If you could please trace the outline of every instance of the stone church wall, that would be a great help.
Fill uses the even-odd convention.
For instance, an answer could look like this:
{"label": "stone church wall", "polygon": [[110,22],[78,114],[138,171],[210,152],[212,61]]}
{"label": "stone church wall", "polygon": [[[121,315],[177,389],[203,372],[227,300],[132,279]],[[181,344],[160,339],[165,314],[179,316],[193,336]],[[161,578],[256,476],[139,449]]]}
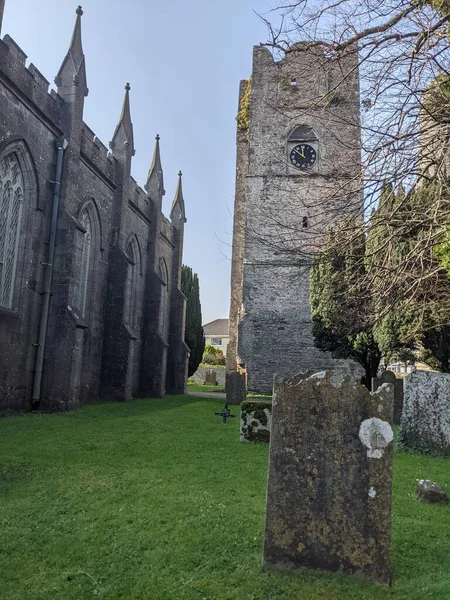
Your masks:
{"label": "stone church wall", "polygon": [[[84,99],[87,94],[85,64],[81,43],[81,9],[78,10],[72,43],[56,80],[58,92],[49,91],[49,83],[33,65],[26,67],[26,55],[8,35],[0,43],[0,167],[5,157],[17,157],[23,182],[22,215],[11,306],[0,305],[0,410],[4,412],[38,408],[51,411],[76,408],[82,403],[102,399],[130,400],[135,396],[165,395],[169,357],[176,355],[181,371],[190,350],[184,345],[184,317],[185,303],[179,289],[185,216],[180,174],[170,220],[162,214],[163,179],[158,136],[145,192],[130,175],[134,147],[128,84],[121,117],[108,150],[83,120]],[[46,330],[42,385],[35,387],[36,360],[44,297],[44,277],[49,268],[49,236],[57,158],[56,141],[66,140],[63,163],[48,321]],[[0,188],[0,253],[3,227],[10,226],[2,216],[2,192]],[[185,384],[180,378],[174,386],[171,379],[171,393],[183,393]],[[174,327],[178,336],[170,336]]]}
{"label": "stone church wall", "polygon": [[[62,133],[56,98],[47,94],[48,83],[35,70],[25,68],[25,55],[7,35],[0,43],[0,66],[3,78],[16,84],[14,93],[10,86],[2,84],[0,88],[0,161],[12,150],[19,158],[24,176],[24,192],[22,226],[20,236],[14,294],[14,302],[12,310],[0,306],[0,402],[3,407],[23,409],[28,406],[33,374],[35,352],[33,346],[37,339],[41,300],[40,287],[43,277],[43,264],[45,260],[45,246],[41,241],[47,238],[52,192],[48,182],[54,178],[54,138]],[[28,99],[40,107],[39,112],[30,110],[23,100]]]}

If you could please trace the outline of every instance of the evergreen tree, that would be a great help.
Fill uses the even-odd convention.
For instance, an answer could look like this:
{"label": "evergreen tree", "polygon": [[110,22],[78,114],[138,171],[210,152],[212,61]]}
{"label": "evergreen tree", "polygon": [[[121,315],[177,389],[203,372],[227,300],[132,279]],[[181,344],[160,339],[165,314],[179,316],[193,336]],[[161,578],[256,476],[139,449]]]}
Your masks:
{"label": "evergreen tree", "polygon": [[[370,280],[377,292],[373,299],[373,335],[380,349],[387,359],[409,355],[414,351],[415,355],[432,367],[446,372],[450,371],[450,328],[442,323],[449,323],[450,313],[448,299],[450,295],[450,281],[445,275],[445,263],[439,269],[440,245],[435,250],[429,240],[429,227],[423,224],[423,216],[446,190],[438,180],[415,187],[407,195],[401,187],[395,195],[390,185],[384,188],[378,208],[371,217],[366,246],[366,266]],[[445,231],[441,237],[438,228],[434,234],[436,240],[445,239]]]}
{"label": "evergreen tree", "polygon": [[[345,223],[337,232],[329,231],[325,252],[322,257],[312,269],[310,294],[314,337],[316,346],[322,350],[329,351],[337,358],[351,358],[362,365],[365,371],[365,384],[370,390],[371,378],[375,376],[382,356],[373,335],[372,329],[366,325],[367,317],[371,302],[370,291],[366,288],[365,267],[365,236],[363,227],[359,225],[360,233],[357,237],[353,234],[355,224],[348,228]],[[352,237],[347,245],[339,244],[346,249],[338,254],[333,252],[335,236],[346,236],[348,230],[352,231]]]}
{"label": "evergreen tree", "polygon": [[181,291],[187,297],[186,312],[185,341],[190,349],[190,354],[188,372],[189,377],[193,375],[197,369],[201,361],[205,345],[204,333],[203,332],[200,300],[199,283],[197,274],[193,273],[190,267],[183,265],[181,277]]}
{"label": "evergreen tree", "polygon": [[448,196],[449,192],[446,181],[435,180],[427,184],[422,185],[414,194],[414,208],[418,224],[412,237],[412,244],[422,250],[419,254],[420,265],[414,265],[416,269],[426,267],[425,272],[426,276],[419,295],[414,300],[413,306],[418,305],[416,321],[416,338],[419,351],[419,358],[435,369],[445,372],[450,372],[450,303],[450,283],[445,261],[439,251],[444,247],[448,238],[448,231],[444,228],[436,228],[434,234],[435,246],[428,248],[429,231],[420,226],[420,216],[439,198],[441,202]]}
{"label": "evergreen tree", "polygon": [[408,194],[401,188],[395,192],[391,185],[384,185],[377,209],[372,214],[365,235],[361,226],[358,236],[355,232],[359,226],[351,223],[344,223],[334,232],[330,230],[324,252],[311,272],[311,302],[315,343],[321,349],[330,351],[337,357],[352,357],[366,369],[366,385],[374,375],[381,357],[403,359],[414,355],[436,369],[450,373],[450,286],[448,274],[448,231],[434,233],[437,244],[434,248],[429,241],[429,229],[424,225],[422,216],[436,200],[436,195],[449,192],[437,180],[412,189]]}
{"label": "evergreen tree", "polygon": [[391,360],[401,349],[405,350],[414,348],[414,340],[408,337],[408,331],[412,329],[413,310],[402,302],[404,295],[404,278],[400,272],[410,250],[409,236],[403,232],[405,217],[410,211],[411,198],[406,196],[403,188],[399,188],[395,194],[392,184],[385,184],[382,190],[377,210],[372,213],[369,223],[366,242],[365,263],[369,288],[377,290],[378,294],[372,294],[372,310],[373,334],[377,344],[386,360]]}
{"label": "evergreen tree", "polygon": [[450,226],[448,226],[444,237],[444,241],[436,247],[436,255],[442,268],[446,269],[449,277],[450,277]]}

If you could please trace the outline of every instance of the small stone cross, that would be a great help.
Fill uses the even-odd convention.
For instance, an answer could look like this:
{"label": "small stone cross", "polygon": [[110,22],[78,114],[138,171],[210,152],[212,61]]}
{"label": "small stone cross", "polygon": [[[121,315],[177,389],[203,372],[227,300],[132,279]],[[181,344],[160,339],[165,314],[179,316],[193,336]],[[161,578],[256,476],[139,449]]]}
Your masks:
{"label": "small stone cross", "polygon": [[227,402],[222,410],[222,411],[214,413],[216,414],[214,415],[219,416],[223,417],[223,423],[227,424],[227,418],[235,418],[235,415],[231,415]]}

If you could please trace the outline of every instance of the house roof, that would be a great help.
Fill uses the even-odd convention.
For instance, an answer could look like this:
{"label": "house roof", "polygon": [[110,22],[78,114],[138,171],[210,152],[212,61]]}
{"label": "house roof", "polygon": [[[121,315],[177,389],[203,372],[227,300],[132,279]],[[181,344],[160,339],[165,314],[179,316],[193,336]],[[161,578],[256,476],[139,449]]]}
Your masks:
{"label": "house roof", "polygon": [[213,321],[204,325],[203,324],[204,335],[214,335],[229,336],[229,330],[228,319],[217,319]]}

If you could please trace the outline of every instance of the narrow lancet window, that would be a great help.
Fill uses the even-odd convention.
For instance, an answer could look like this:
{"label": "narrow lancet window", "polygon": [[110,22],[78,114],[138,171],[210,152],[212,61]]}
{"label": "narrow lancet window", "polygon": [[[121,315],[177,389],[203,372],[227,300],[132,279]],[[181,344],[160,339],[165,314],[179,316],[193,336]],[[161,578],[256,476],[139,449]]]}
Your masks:
{"label": "narrow lancet window", "polygon": [[2,159],[0,163],[0,306],[7,308],[12,308],[18,257],[23,205],[23,177],[19,162],[15,153],[11,153]]}
{"label": "narrow lancet window", "polygon": [[168,273],[166,264],[164,260],[161,260],[159,266],[159,276],[161,280],[161,301],[160,305],[159,326],[160,333],[164,338],[166,335],[167,324],[168,298]]}
{"label": "narrow lancet window", "polygon": [[124,311],[124,323],[134,330],[137,330],[138,326],[138,306],[140,263],[140,258],[139,249],[136,238],[132,238],[129,242],[126,249],[126,254],[128,261],[125,288]]}
{"label": "narrow lancet window", "polygon": [[88,209],[84,208],[80,215],[79,221],[84,230],[81,237],[81,246],[78,250],[78,274],[75,291],[75,307],[80,311],[80,316],[84,318],[86,314],[90,277],[92,262],[93,229],[91,220]]}

